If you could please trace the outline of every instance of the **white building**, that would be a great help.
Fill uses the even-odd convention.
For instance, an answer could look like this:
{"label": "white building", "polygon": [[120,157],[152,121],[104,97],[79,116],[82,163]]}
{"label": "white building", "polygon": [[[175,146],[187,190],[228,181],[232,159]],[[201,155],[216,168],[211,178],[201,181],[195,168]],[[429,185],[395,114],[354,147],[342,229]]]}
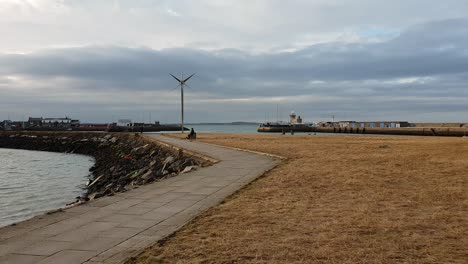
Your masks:
{"label": "white building", "polygon": [[72,121],[70,118],[66,117],[64,118],[43,118],[42,121],[42,126],[49,127],[70,127],[72,122]]}
{"label": "white building", "polygon": [[117,123],[117,126],[126,127],[131,126],[132,124],[132,120],[130,119],[119,119]]}
{"label": "white building", "polygon": [[299,115],[298,117],[294,111],[293,110],[289,116],[290,117],[290,121],[289,119],[290,124],[302,124],[302,119]]}

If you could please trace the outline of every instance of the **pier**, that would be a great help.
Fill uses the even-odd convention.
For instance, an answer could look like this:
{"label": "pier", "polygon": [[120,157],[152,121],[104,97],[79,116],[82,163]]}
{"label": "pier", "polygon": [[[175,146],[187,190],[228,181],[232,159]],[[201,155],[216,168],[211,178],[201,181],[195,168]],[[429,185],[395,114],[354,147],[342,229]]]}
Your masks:
{"label": "pier", "polygon": [[292,126],[287,128],[275,127],[259,127],[257,131],[267,133],[288,133],[292,132],[315,133],[330,133],[353,134],[364,134],[387,135],[399,135],[422,136],[433,136],[456,137],[468,136],[468,128],[462,127],[415,127],[393,128],[370,128],[366,127],[362,128],[358,127],[354,128],[350,127],[314,127],[300,126],[298,127]]}

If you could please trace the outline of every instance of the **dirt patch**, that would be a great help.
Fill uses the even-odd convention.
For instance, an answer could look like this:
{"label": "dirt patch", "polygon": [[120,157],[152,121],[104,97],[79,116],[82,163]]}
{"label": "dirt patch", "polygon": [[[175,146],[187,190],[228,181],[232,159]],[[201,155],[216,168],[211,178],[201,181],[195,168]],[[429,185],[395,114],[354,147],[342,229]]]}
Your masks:
{"label": "dirt patch", "polygon": [[178,232],[174,236],[151,248],[130,263],[466,263],[468,256],[468,141],[462,138],[315,136],[247,135],[226,135],[200,134],[198,140],[216,144],[270,153],[288,157],[286,161],[220,205],[212,208]]}

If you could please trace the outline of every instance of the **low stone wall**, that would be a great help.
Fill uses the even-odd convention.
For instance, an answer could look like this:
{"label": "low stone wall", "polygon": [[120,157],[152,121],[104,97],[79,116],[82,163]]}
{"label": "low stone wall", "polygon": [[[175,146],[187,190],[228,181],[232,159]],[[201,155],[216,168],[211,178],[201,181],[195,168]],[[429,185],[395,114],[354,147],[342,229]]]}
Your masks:
{"label": "low stone wall", "polygon": [[70,153],[82,154],[94,157],[95,165],[90,169],[91,173],[89,182],[84,197],[79,197],[76,203],[80,203],[97,198],[119,192],[124,192],[140,185],[149,183],[195,169],[200,166],[207,165],[205,161],[189,156],[180,151],[176,152],[137,135],[128,134],[86,133],[61,133],[39,132],[34,133],[2,132],[0,136],[0,148],[7,148]]}

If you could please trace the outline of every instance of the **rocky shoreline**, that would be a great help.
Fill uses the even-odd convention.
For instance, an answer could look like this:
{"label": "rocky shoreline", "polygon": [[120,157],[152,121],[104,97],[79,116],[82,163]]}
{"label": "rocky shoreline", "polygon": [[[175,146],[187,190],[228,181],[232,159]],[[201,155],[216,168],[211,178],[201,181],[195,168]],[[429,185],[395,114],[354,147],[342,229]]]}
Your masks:
{"label": "rocky shoreline", "polygon": [[0,148],[7,148],[70,153],[81,154],[94,157],[96,163],[90,170],[91,174],[85,194],[69,205],[78,204],[104,196],[108,196],[127,191],[136,187],[193,170],[199,167],[208,165],[207,161],[201,160],[185,154],[181,151],[176,151],[160,145],[153,141],[142,137],[138,134],[106,133],[50,133],[45,132],[33,133],[4,132],[0,134]]}

